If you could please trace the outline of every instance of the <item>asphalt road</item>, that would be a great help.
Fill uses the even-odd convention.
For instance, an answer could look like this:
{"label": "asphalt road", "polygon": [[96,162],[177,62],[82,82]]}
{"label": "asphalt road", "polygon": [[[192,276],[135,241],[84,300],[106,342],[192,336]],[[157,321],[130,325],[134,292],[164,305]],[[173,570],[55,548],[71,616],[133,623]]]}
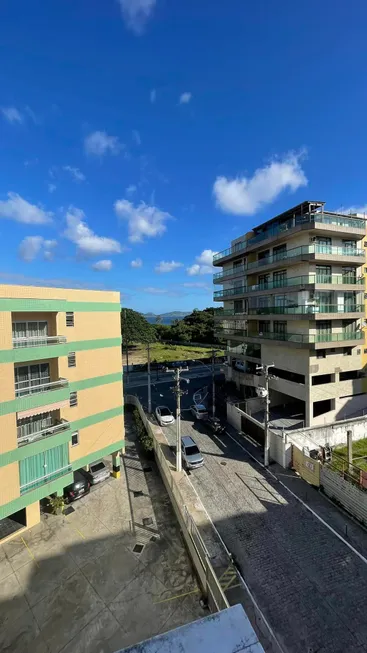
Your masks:
{"label": "asphalt road", "polygon": [[[190,478],[221,536],[234,556],[244,577],[286,653],[367,653],[367,621],[365,607],[365,599],[367,592],[367,565],[281,486],[274,481],[227,435],[217,437],[208,433],[204,424],[200,422],[194,424],[190,412],[183,410],[182,435],[191,435],[200,447],[205,460],[205,466],[190,474]],[[159,385],[153,395],[153,405],[163,403],[174,409],[174,398],[166,385]],[[192,402],[192,391],[203,382],[201,378],[189,385],[189,395],[183,397],[182,405],[185,410]],[[175,425],[164,430],[170,444],[175,445]]]}

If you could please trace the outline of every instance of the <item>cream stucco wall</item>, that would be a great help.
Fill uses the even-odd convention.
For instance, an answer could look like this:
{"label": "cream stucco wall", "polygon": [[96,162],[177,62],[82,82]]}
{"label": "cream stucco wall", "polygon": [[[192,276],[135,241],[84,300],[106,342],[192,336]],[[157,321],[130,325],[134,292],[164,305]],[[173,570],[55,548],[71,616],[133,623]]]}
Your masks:
{"label": "cream stucco wall", "polygon": [[82,429],[79,433],[79,444],[73,447],[69,443],[69,448],[70,462],[73,462],[94,452],[97,452],[115,442],[120,441],[123,437],[123,416],[121,412],[121,415],[115,417]]}
{"label": "cream stucco wall", "polygon": [[16,415],[15,413],[9,413],[0,417],[0,454],[13,450],[17,447]]}
{"label": "cream stucco wall", "polygon": [[69,421],[72,421],[80,419],[121,406],[123,402],[122,390],[122,386],[121,382],[117,382],[82,390],[77,392],[78,405],[74,407],[67,407],[60,409],[61,417]]}
{"label": "cream stucco wall", "polygon": [[20,496],[19,473],[19,467],[17,462],[15,462],[0,468],[0,505],[5,504],[19,497]]}
{"label": "cream stucco wall", "polygon": [[113,291],[107,291],[75,289],[70,289],[47,287],[42,287],[0,284],[0,298],[16,298],[39,299],[59,299],[76,302],[104,302],[111,303],[115,302],[120,303],[120,293]]}
{"label": "cream stucco wall", "polygon": [[68,357],[59,357],[59,369],[60,377],[68,379],[71,382],[110,374],[120,372],[122,373],[122,369],[121,346],[116,347],[108,347],[99,349],[80,351],[76,351],[76,367],[68,367]]}
{"label": "cream stucco wall", "polygon": [[69,343],[84,340],[88,340],[103,339],[121,337],[120,312],[76,312],[74,315],[74,327],[67,327],[65,313],[61,312],[57,314],[57,331],[58,335],[65,335]]}

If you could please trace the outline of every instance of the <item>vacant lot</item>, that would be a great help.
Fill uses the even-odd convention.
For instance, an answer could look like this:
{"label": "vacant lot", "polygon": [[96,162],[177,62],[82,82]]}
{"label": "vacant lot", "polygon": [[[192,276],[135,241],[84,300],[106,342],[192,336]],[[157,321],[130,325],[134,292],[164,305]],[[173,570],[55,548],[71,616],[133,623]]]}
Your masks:
{"label": "vacant lot", "polygon": [[[367,471],[367,438],[366,438],[353,442],[353,464],[363,470]],[[343,464],[345,469],[347,469],[347,446],[335,448],[335,454],[332,461],[334,467],[336,467],[341,470],[343,469]]]}
{"label": "vacant lot", "polygon": [[[212,347],[205,347],[181,345],[172,345],[165,343],[153,343],[150,347],[150,356],[152,362],[167,362],[179,360],[195,359],[208,357],[211,355]],[[143,344],[136,344],[129,346],[129,365],[134,364],[141,364],[147,362],[147,347]],[[123,364],[126,365],[126,354],[124,349],[123,354]],[[216,354],[219,356],[224,354],[223,350]]]}

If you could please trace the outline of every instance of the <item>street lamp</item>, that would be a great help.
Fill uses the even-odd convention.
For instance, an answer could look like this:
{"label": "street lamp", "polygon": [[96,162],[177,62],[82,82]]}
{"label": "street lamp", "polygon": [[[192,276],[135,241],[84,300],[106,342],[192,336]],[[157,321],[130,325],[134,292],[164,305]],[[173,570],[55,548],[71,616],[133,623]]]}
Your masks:
{"label": "street lamp", "polygon": [[269,417],[270,408],[269,389],[269,379],[274,379],[278,378],[275,375],[269,374],[269,368],[274,367],[274,362],[273,364],[256,366],[256,371],[260,372],[264,375],[265,381],[265,388],[259,387],[258,390],[258,396],[265,398],[265,413],[264,436],[264,466],[267,467],[269,466]]}
{"label": "street lamp", "polygon": [[180,381],[183,380],[188,384],[190,381],[188,378],[180,377],[180,373],[188,371],[189,367],[183,368],[178,367],[174,370],[166,369],[166,373],[170,373],[174,372],[174,377],[175,385],[171,389],[176,396],[176,471],[181,473],[182,469],[181,439],[181,395],[187,394],[188,390],[182,390],[180,385]]}

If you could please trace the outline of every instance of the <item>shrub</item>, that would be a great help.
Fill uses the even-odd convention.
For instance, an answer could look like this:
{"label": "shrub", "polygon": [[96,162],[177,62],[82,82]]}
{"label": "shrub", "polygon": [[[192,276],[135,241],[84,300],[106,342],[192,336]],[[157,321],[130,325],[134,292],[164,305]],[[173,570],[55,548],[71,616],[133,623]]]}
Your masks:
{"label": "shrub", "polygon": [[140,413],[136,407],[133,412],[133,417],[137,433],[138,440],[144,452],[148,454],[152,454],[154,450],[154,446],[153,439],[147,431],[140,416]]}

